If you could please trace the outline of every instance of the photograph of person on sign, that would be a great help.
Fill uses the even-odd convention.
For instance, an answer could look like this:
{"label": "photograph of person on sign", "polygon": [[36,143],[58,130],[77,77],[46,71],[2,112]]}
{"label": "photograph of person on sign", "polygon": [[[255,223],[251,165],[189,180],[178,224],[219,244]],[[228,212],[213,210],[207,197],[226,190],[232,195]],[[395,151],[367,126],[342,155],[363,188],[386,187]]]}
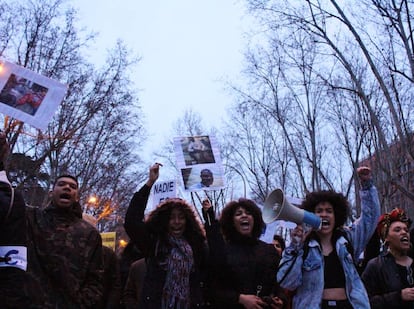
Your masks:
{"label": "photograph of person on sign", "polygon": [[0,112],[6,115],[33,126],[41,130],[46,129],[49,122],[66,94],[67,86],[59,82],[41,75],[35,72],[15,64],[5,61],[0,61]]}
{"label": "photograph of person on sign", "polygon": [[184,137],[181,141],[181,145],[186,164],[187,166],[192,165],[210,163],[215,163],[215,160],[210,140],[209,136],[193,136],[189,137]]}
{"label": "photograph of person on sign", "polygon": [[181,172],[184,185],[186,191],[212,190],[221,190],[224,186],[224,179],[222,171],[220,165],[214,164],[208,165],[200,165],[190,168],[181,169]]}
{"label": "photograph of person on sign", "polygon": [[35,114],[42,102],[48,91],[47,88],[40,85],[20,76],[16,76],[15,74],[11,74],[3,88],[0,93],[0,102],[8,105],[31,115],[35,115]]}

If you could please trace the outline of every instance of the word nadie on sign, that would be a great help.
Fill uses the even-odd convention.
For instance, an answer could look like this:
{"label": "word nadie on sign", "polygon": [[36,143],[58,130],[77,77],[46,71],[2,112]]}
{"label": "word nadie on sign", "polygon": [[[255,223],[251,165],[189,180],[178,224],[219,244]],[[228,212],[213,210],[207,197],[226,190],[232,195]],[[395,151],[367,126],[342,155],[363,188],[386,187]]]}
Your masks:
{"label": "word nadie on sign", "polygon": [[169,181],[161,182],[157,182],[153,187],[153,203],[154,207],[156,206],[164,200],[168,198],[173,198],[177,197],[176,188],[176,183],[173,179]]}
{"label": "word nadie on sign", "polygon": [[157,184],[154,185],[154,193],[156,194],[160,193],[171,192],[175,191],[175,185],[174,181],[168,181],[170,182],[166,182]]}

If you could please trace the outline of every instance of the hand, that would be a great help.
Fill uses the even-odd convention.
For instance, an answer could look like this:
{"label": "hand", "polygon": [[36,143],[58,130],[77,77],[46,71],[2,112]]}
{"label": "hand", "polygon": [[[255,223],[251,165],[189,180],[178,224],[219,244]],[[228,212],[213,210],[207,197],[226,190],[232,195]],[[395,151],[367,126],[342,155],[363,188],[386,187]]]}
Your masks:
{"label": "hand", "polygon": [[304,228],[304,225],[300,225],[298,224],[295,228],[291,230],[290,234],[291,238],[291,242],[296,245],[298,245],[304,242],[307,237],[312,230],[311,228]]}
{"label": "hand", "polygon": [[266,304],[261,298],[255,295],[240,294],[239,299],[239,303],[243,305],[245,309],[262,309]]}
{"label": "hand", "polygon": [[360,180],[361,181],[366,181],[371,180],[372,177],[371,170],[369,167],[365,166],[362,166],[357,168],[357,173]]}
{"label": "hand", "polygon": [[202,202],[202,207],[204,211],[206,211],[211,207],[212,207],[210,200],[206,198],[206,200],[205,198]]}
{"label": "hand", "polygon": [[403,301],[413,301],[414,299],[414,288],[406,288],[401,290],[401,297]]}
{"label": "hand", "polygon": [[273,304],[272,302],[271,307],[273,309],[283,309],[284,305],[283,300],[280,298],[276,296],[274,297],[272,297]]}
{"label": "hand", "polygon": [[156,163],[152,165],[149,170],[149,178],[147,182],[147,185],[151,187],[156,181],[158,179],[159,175],[159,168],[163,166],[161,163]]}

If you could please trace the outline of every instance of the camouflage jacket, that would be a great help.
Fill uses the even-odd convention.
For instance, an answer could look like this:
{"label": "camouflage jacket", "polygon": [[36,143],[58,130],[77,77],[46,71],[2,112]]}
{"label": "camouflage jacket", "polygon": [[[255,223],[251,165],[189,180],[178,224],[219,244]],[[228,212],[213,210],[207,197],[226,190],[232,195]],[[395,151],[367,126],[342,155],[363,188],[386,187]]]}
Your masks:
{"label": "camouflage jacket", "polygon": [[43,308],[63,309],[68,308],[95,308],[102,297],[103,284],[102,245],[100,234],[96,229],[80,217],[79,211],[62,209],[50,205],[44,209],[28,207],[26,211],[28,238],[28,272],[33,275],[46,299]]}

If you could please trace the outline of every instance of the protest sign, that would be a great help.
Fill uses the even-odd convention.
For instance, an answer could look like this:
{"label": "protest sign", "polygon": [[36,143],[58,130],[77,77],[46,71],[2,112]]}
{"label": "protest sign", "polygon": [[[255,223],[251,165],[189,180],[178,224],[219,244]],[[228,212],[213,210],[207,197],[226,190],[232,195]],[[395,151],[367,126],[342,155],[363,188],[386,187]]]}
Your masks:
{"label": "protest sign", "polygon": [[154,208],[163,201],[168,198],[173,198],[177,197],[177,193],[176,182],[173,180],[169,180],[171,181],[157,182],[155,183],[152,190],[152,199]]}
{"label": "protest sign", "polygon": [[49,122],[66,94],[67,86],[63,84],[34,72],[25,68],[9,62],[0,60],[0,112],[11,117],[33,126],[41,130],[46,129]]}

